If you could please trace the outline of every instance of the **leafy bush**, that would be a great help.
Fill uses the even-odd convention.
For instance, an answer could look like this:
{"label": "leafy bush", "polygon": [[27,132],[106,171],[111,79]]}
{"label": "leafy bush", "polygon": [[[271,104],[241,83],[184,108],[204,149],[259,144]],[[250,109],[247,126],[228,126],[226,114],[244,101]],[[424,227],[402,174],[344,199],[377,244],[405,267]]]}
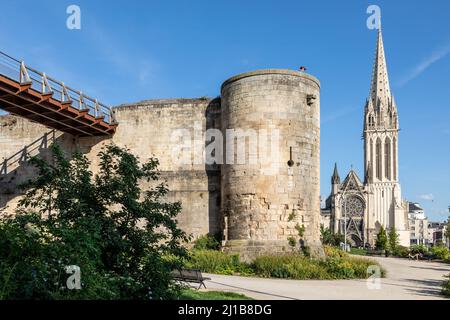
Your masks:
{"label": "leafy bush", "polygon": [[[187,255],[181,244],[188,239],[177,226],[175,218],[181,209],[180,203],[166,203],[162,200],[168,191],[164,184],[158,184],[157,159],[152,158],[146,164],[140,164],[138,159],[126,150],[110,144],[99,152],[99,172],[95,176],[90,170],[90,163],[84,155],[78,153],[69,161],[58,146],[52,146],[53,160],[50,164],[39,158],[33,158],[29,161],[38,171],[37,177],[26,185],[26,194],[19,204],[19,210],[15,216],[0,221],[0,299],[157,299],[172,298],[178,295],[181,288],[174,283],[170,274],[173,267],[181,265],[181,258]],[[66,281],[69,276],[65,271],[65,266],[76,265],[81,269],[81,290],[67,290]],[[141,180],[154,181],[155,186],[144,192],[139,187]],[[172,260],[164,259],[166,254],[177,258]]]}
{"label": "leafy bush", "polygon": [[348,254],[344,251],[339,248],[334,247],[325,245],[324,248],[325,254],[327,257],[336,258],[347,258],[348,256]]}
{"label": "leafy bush", "polygon": [[[334,258],[330,258],[321,263],[325,267],[328,276],[332,279],[348,279],[355,278],[355,272],[353,264],[349,258],[344,259]],[[367,276],[363,274],[361,278],[365,278]]]}
{"label": "leafy bush", "polygon": [[388,244],[389,250],[393,253],[395,252],[399,244],[399,235],[396,230],[395,228],[391,228],[388,234]]}
{"label": "leafy bush", "polygon": [[412,245],[410,248],[410,252],[413,254],[426,254],[428,252],[428,248],[424,245]]}
{"label": "leafy bush", "polygon": [[450,273],[447,277],[448,279],[449,277],[449,279],[445,281],[442,287],[442,293],[447,296],[450,296]]}
{"label": "leafy bush", "polygon": [[253,265],[256,274],[263,277],[288,278],[301,280],[312,279],[340,279],[367,278],[367,270],[370,265],[379,265],[375,262],[367,259],[360,259],[349,257],[329,257],[324,260],[311,260],[300,255],[290,254],[291,255],[273,256],[263,256],[256,258],[252,265]]}
{"label": "leafy bush", "polygon": [[203,235],[194,241],[194,249],[203,250],[218,250],[220,247],[220,243],[216,236],[208,235]]}
{"label": "leafy bush", "polygon": [[340,243],[344,242],[344,236],[341,234],[333,234],[330,230],[329,228],[325,228],[322,224],[320,229],[321,233],[321,240],[324,245],[338,246],[341,244]]}
{"label": "leafy bush", "polygon": [[319,263],[318,261],[313,261],[297,254],[289,254],[287,255],[268,255],[257,257],[254,261],[252,265],[257,275],[263,277],[286,278],[297,279],[301,280],[308,279],[328,279],[330,278],[327,272],[327,268]]}
{"label": "leafy bush", "polygon": [[376,266],[380,268],[381,277],[385,277],[386,275],[386,270],[379,265],[379,263],[374,260],[369,259],[360,257],[348,257],[350,258],[346,261],[351,265],[351,267],[354,271],[354,278],[363,279],[368,277],[367,273],[370,266],[371,267]]}
{"label": "leafy bush", "polygon": [[247,274],[251,274],[252,272],[247,266],[246,264],[240,262],[238,254],[228,254],[220,251],[210,250],[192,250],[190,253],[189,258],[185,265],[187,268],[198,269],[203,272],[229,275],[237,273]]}
{"label": "leafy bush", "polygon": [[295,248],[297,244],[297,240],[292,236],[290,236],[287,238],[288,244],[289,246],[293,248]]}
{"label": "leafy bush", "polygon": [[376,245],[377,250],[386,250],[388,245],[388,238],[386,232],[386,231],[382,225],[377,235],[376,242],[375,247]]}
{"label": "leafy bush", "polygon": [[393,253],[394,255],[395,256],[405,258],[407,258],[410,252],[410,249],[406,247],[399,245],[398,245]]}
{"label": "leafy bush", "polygon": [[301,253],[306,257],[311,257],[311,248],[308,246],[302,246],[301,249]]}
{"label": "leafy bush", "polygon": [[302,224],[301,226],[297,223],[295,227],[295,228],[297,231],[298,232],[298,236],[302,238],[304,236],[305,230],[306,230],[304,225]]}
{"label": "leafy bush", "polygon": [[237,273],[245,275],[254,275],[262,277],[284,278],[304,280],[305,279],[339,279],[368,278],[367,272],[368,266],[377,265],[377,263],[368,259],[360,259],[351,257],[344,252],[338,249],[330,247],[324,247],[328,258],[321,260],[315,260],[298,253],[283,254],[277,255],[263,255],[256,258],[251,264],[247,264],[240,262],[238,256],[217,251],[199,250],[192,251],[190,260],[186,265],[186,267],[199,269],[204,272],[224,274],[233,274]]}
{"label": "leafy bush", "polygon": [[445,260],[449,259],[450,253],[448,248],[444,246],[435,246],[431,248],[431,252],[434,257],[434,258],[438,259]]}

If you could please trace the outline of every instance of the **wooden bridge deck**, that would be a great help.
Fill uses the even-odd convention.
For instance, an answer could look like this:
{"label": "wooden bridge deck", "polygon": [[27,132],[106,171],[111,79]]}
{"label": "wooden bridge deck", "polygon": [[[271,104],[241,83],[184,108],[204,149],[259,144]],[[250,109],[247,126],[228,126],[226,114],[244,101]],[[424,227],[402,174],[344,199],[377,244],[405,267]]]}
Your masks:
{"label": "wooden bridge deck", "polygon": [[21,62],[0,52],[0,63],[7,67],[0,68],[0,108],[8,112],[57,130],[79,136],[89,136],[110,135],[114,133],[117,126],[112,109],[101,104],[96,100],[66,86],[62,83],[48,77],[44,74],[27,67]]}

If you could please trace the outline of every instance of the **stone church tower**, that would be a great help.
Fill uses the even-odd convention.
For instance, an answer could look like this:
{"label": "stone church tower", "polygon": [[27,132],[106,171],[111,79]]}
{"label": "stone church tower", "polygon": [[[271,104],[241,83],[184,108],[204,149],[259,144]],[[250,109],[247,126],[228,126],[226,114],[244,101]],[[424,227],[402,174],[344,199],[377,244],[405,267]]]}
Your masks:
{"label": "stone church tower", "polygon": [[363,134],[364,146],[364,182],[361,181],[355,171],[351,170],[342,184],[336,166],[331,180],[332,188],[331,194],[326,201],[326,207],[322,212],[322,222],[334,232],[343,234],[347,231],[347,237],[352,245],[359,246],[368,243],[373,245],[377,234],[381,226],[387,229],[395,228],[400,237],[401,245],[409,246],[409,235],[405,205],[402,199],[398,168],[398,134],[399,128],[397,107],[390,88],[381,27],[378,32],[377,44],[370,91],[369,96],[365,105]]}
{"label": "stone church tower", "polygon": [[[381,28],[378,33],[377,46],[369,97],[366,103],[364,121],[364,130],[363,134],[364,140],[365,183],[368,189],[368,207],[369,211],[368,222],[369,233],[373,233],[382,225],[388,229],[395,227],[403,244],[409,244],[409,233],[406,225],[407,221],[403,202],[401,196],[401,189],[398,177],[398,135],[399,127],[397,107],[390,88]],[[375,235],[369,234],[369,238]]]}

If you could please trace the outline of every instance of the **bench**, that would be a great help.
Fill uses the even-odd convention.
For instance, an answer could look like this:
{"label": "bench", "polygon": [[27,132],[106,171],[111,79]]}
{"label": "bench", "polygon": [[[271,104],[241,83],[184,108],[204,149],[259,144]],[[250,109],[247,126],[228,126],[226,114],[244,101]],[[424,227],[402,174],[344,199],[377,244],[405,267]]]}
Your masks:
{"label": "bench", "polygon": [[430,253],[422,253],[424,254],[420,254],[419,257],[420,260],[425,260],[430,261],[434,259],[435,258],[434,254]]}
{"label": "bench", "polygon": [[430,261],[434,259],[435,258],[433,254],[431,253],[409,253],[408,256],[409,259],[416,260],[425,260]]}
{"label": "bench", "polygon": [[184,282],[195,283],[199,283],[200,285],[197,290],[201,288],[203,286],[206,290],[206,286],[204,282],[204,281],[212,279],[204,277],[203,276],[200,270],[192,269],[180,269],[182,270],[177,269],[172,271],[172,275],[173,279]]}

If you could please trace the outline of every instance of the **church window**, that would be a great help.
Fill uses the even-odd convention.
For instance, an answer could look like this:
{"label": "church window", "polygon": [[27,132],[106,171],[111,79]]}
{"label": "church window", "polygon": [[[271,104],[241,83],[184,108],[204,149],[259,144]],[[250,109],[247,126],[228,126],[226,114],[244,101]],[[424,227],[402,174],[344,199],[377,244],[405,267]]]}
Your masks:
{"label": "church window", "polygon": [[393,139],[393,179],[396,180],[397,180],[397,152],[396,154],[397,146],[397,141],[395,137]]}
{"label": "church window", "polygon": [[382,147],[380,138],[378,138],[376,144],[376,176],[378,180],[382,180],[382,157],[381,153],[382,151]]}
{"label": "church window", "polygon": [[360,198],[355,196],[351,196],[346,199],[344,199],[344,206],[343,210],[346,210],[347,215],[351,217],[363,217],[364,213],[364,207],[365,207],[363,202]]}
{"label": "church window", "polygon": [[371,115],[369,117],[369,127],[373,127],[375,124],[374,117],[375,116]]}
{"label": "church window", "polygon": [[[370,147],[370,164],[373,166],[374,161],[373,156],[373,141],[374,140],[370,139],[369,144],[370,144],[369,149]],[[372,172],[371,175],[372,177]]]}
{"label": "church window", "polygon": [[385,178],[389,180],[391,179],[391,146],[390,139],[387,137],[386,137],[384,149],[385,159],[384,158],[385,164]]}

